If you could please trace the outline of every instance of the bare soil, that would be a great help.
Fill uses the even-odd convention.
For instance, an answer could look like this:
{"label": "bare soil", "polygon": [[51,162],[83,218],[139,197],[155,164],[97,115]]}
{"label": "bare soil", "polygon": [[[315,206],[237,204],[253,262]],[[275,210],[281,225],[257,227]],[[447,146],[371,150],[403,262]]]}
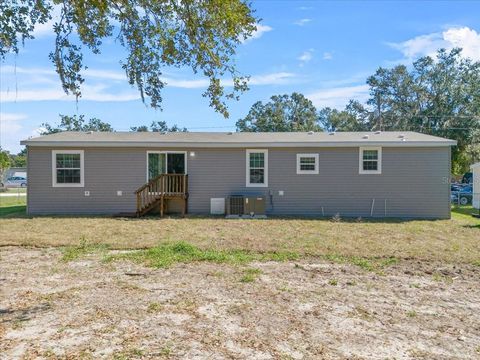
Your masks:
{"label": "bare soil", "polygon": [[0,253],[0,359],[27,358],[99,358],[132,359],[138,358],[241,359],[465,359],[480,358],[480,267],[466,264],[460,265],[404,260],[387,268],[380,274],[348,264],[338,264],[312,258],[291,262],[252,263],[245,266],[209,263],[178,264],[167,269],[153,269],[126,261],[102,262],[103,255],[97,253],[69,262],[62,262],[60,250],[51,248],[39,249],[16,247],[2,247]]}

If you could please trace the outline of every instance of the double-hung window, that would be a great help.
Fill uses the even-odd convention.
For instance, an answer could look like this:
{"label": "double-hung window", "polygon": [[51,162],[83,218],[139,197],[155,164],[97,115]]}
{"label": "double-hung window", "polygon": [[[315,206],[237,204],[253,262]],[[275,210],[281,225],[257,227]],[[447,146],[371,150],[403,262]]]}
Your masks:
{"label": "double-hung window", "polygon": [[319,172],[319,155],[317,154],[297,154],[297,174],[318,174]]}
{"label": "double-hung window", "polygon": [[359,174],[381,174],[382,170],[382,147],[360,147],[359,152]]}
{"label": "double-hung window", "polygon": [[52,187],[84,187],[84,154],[83,150],[52,150]]}
{"label": "double-hung window", "polygon": [[268,150],[250,149],[246,151],[246,187],[268,187]]}

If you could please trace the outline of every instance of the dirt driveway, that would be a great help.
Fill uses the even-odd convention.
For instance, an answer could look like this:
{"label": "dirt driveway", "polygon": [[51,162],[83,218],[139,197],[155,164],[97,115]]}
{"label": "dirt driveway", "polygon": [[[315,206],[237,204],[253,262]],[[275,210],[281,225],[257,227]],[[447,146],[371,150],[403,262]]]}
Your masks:
{"label": "dirt driveway", "polygon": [[472,265],[458,266],[402,261],[387,268],[380,274],[347,264],[337,264],[315,259],[286,262],[253,263],[246,266],[208,263],[179,264],[167,269],[151,269],[125,261],[105,263],[99,253],[65,263],[58,249],[33,249],[18,247],[3,247],[0,253],[0,358],[112,358],[116,359],[145,358],[232,359],[386,359],[429,359],[480,358],[480,268]]}

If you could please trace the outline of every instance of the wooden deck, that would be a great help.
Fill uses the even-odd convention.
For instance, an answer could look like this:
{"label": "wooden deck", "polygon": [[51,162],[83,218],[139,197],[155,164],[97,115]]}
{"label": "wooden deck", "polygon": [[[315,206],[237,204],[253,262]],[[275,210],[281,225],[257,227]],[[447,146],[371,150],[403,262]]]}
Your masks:
{"label": "wooden deck", "polygon": [[187,211],[188,191],[188,175],[182,174],[161,174],[136,190],[137,207],[137,216],[143,216],[158,206],[160,210],[160,216],[163,217],[165,210],[167,200],[178,199],[182,200],[182,215],[185,215]]}

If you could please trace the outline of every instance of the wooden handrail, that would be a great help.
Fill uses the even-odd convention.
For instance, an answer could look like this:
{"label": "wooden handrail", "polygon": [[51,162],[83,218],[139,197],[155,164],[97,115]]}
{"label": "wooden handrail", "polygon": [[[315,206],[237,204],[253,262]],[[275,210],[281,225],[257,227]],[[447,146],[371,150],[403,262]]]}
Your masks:
{"label": "wooden handrail", "polygon": [[149,210],[157,201],[166,197],[179,197],[186,198],[188,191],[188,175],[184,174],[160,174],[143,185],[135,191],[136,197],[137,213],[139,214]]}
{"label": "wooden handrail", "polygon": [[181,177],[185,178],[189,176],[186,174],[161,174],[156,177],[150,180],[135,191],[135,193],[139,193],[140,192],[146,188],[154,184],[163,178],[170,177]]}

